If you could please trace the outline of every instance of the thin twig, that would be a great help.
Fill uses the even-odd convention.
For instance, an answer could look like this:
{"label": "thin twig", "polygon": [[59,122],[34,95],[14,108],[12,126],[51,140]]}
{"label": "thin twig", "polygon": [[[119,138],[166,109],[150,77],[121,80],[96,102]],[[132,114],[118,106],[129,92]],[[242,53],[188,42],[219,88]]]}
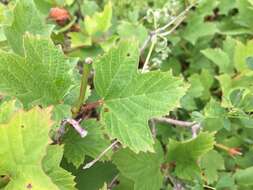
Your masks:
{"label": "thin twig", "polygon": [[107,189],[110,190],[113,188],[116,182],[119,177],[119,174],[118,174],[115,176],[114,177],[108,186]]}
{"label": "thin twig", "polygon": [[185,15],[184,17],[183,17],[180,19],[179,20],[169,31],[162,33],[161,33],[158,35],[163,37],[169,35],[176,30],[179,25],[183,22],[186,17]]}
{"label": "thin twig", "polygon": [[148,70],[148,66],[149,60],[151,56],[151,55],[156,43],[156,36],[152,36],[151,40],[152,44],[151,45],[147,56],[143,67],[142,69],[142,73],[146,72]]}
{"label": "thin twig", "polygon": [[69,23],[65,26],[56,31],[53,32],[58,35],[58,34],[63,33],[69,30],[75,23],[77,19],[75,16],[70,23]]}
{"label": "thin twig", "polygon": [[152,119],[156,122],[159,122],[166,123],[182,127],[190,128],[192,132],[192,138],[196,138],[198,133],[199,132],[201,128],[201,124],[196,122],[191,122],[178,120],[165,117],[161,117],[163,118],[156,118]]}
{"label": "thin twig", "polygon": [[[182,12],[172,20],[170,22],[163,26],[154,30],[150,32],[150,34],[146,40],[144,42],[140,50],[141,54],[142,54],[148,45],[151,40],[152,42],[152,38],[159,36],[159,34],[163,34],[163,36],[170,34],[180,25],[185,18],[187,13],[190,12],[188,11],[198,3],[196,2],[190,5]],[[180,22],[177,22],[176,26],[173,27],[170,31],[166,32],[164,32],[164,31],[178,21],[179,18]],[[183,19],[181,18],[182,16],[183,18]]]}
{"label": "thin twig", "polygon": [[88,133],[87,131],[80,126],[79,122],[73,119],[66,119],[62,121],[62,126],[64,126],[68,123],[69,124],[79,133],[82,138],[84,138]]}
{"label": "thin twig", "polygon": [[215,188],[207,185],[203,185],[203,187],[208,189],[215,190],[217,189]]}
{"label": "thin twig", "polygon": [[196,5],[197,4],[196,2],[190,5],[183,11],[181,13],[168,23],[162,27],[161,27],[154,31],[155,33],[159,33],[162,32],[175,23],[177,20],[178,19],[181,17],[186,15],[192,7]]}
{"label": "thin twig", "polygon": [[117,140],[115,141],[109,146],[101,153],[96,157],[98,158],[96,158],[90,162],[86,164],[83,168],[83,169],[87,169],[91,167],[98,161],[111,149],[119,142]]}
{"label": "thin twig", "polygon": [[142,54],[144,50],[145,50],[151,39],[153,35],[151,32],[148,36],[148,39],[147,37],[143,44],[140,50],[140,54]]}
{"label": "thin twig", "polygon": [[154,118],[155,123],[156,122],[159,122],[166,123],[179,126],[184,127],[191,127],[195,124],[197,123],[195,122],[191,122],[178,120],[165,117],[161,117],[163,118]]}

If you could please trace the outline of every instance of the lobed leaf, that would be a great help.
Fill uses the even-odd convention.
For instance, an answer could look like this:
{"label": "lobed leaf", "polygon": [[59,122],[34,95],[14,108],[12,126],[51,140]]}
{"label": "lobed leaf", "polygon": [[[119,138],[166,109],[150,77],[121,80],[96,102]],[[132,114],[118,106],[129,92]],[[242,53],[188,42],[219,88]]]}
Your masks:
{"label": "lobed leaf", "polygon": [[132,40],[133,41],[122,41],[116,48],[112,48],[111,50],[94,63],[95,73],[95,77],[94,82],[96,91],[104,101],[101,116],[101,120],[106,126],[109,133],[112,138],[117,138],[123,145],[128,147],[135,152],[144,151],[153,151],[153,146],[154,142],[150,131],[148,127],[148,120],[152,118],[164,115],[179,105],[179,100],[184,94],[187,88],[181,78],[173,77],[171,72],[161,72],[157,71],[140,74],[137,69],[139,60],[139,53],[138,44]]}
{"label": "lobed leaf", "polygon": [[63,53],[57,48],[54,45],[51,41],[42,37],[26,34],[24,37],[24,50],[25,56],[21,56],[16,54],[2,51],[0,53],[0,92],[9,95],[16,97],[22,102],[25,107],[30,107],[33,105],[39,105],[46,106],[60,103],[64,96],[68,91],[72,83],[70,72],[72,68],[69,61],[65,59]]}

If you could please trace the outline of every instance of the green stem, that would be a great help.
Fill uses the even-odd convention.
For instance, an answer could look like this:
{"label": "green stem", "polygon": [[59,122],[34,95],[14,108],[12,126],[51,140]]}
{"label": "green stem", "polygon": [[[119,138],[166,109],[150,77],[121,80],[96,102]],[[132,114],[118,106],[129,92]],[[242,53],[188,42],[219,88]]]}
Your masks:
{"label": "green stem", "polygon": [[83,67],[83,71],[81,80],[80,93],[79,97],[75,106],[72,110],[73,116],[73,118],[75,118],[80,110],[85,98],[86,91],[88,83],[88,78],[90,71],[91,65],[89,64],[84,64]]}
{"label": "green stem", "polygon": [[74,17],[71,22],[70,22],[65,26],[56,31],[55,30],[55,34],[57,34],[57,35],[61,33],[63,33],[69,30],[75,23],[77,18],[75,17]]}
{"label": "green stem", "polygon": [[142,72],[143,73],[148,70],[149,58],[150,60],[151,55],[156,43],[156,39],[153,39],[156,38],[156,36],[154,36],[154,38],[150,40],[152,41],[152,42],[147,56],[143,67]]}

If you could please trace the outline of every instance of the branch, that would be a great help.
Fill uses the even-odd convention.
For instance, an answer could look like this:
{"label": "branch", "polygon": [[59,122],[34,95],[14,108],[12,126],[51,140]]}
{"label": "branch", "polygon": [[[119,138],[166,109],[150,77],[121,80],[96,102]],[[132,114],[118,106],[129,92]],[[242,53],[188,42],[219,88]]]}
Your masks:
{"label": "branch", "polygon": [[119,142],[117,140],[115,141],[103,151],[103,152],[98,155],[98,157],[93,160],[85,165],[83,168],[83,169],[87,169],[91,167],[98,161],[111,149]]}
{"label": "branch", "polygon": [[82,138],[84,138],[88,133],[87,131],[80,126],[79,122],[73,119],[66,119],[62,121],[62,126],[64,126],[68,123],[69,124],[79,133]]}
{"label": "branch", "polygon": [[191,122],[178,120],[165,117],[161,117],[163,118],[154,118],[153,120],[156,122],[166,123],[182,127],[190,128],[192,132],[192,137],[195,138],[196,138],[199,131],[201,127],[201,124],[196,122]]}
{"label": "branch", "polygon": [[159,33],[164,31],[169,27],[174,24],[177,20],[178,19],[181,17],[185,17],[185,16],[189,11],[191,8],[197,4],[197,2],[194,3],[189,6],[177,16],[172,20],[168,23],[162,27],[161,27],[154,31],[155,33]]}
{"label": "branch", "polygon": [[118,185],[116,183],[119,177],[119,174],[118,174],[115,176],[114,177],[110,183],[107,188],[108,190],[112,190],[112,188],[116,185]]}
{"label": "branch", "polygon": [[191,127],[195,124],[197,123],[195,122],[190,122],[178,120],[165,117],[161,117],[163,118],[154,118],[155,123],[156,122],[159,122],[166,123],[179,126],[184,127]]}
{"label": "branch", "polygon": [[[154,36],[159,36],[159,34],[163,36],[170,34],[179,26],[186,17],[186,15],[192,7],[193,7],[198,3],[196,2],[189,6],[182,12],[172,20],[165,25],[150,32],[150,34],[146,40],[144,42],[140,50],[141,54],[142,54]],[[170,31],[166,32],[164,31],[167,29],[175,23],[177,23]]]}

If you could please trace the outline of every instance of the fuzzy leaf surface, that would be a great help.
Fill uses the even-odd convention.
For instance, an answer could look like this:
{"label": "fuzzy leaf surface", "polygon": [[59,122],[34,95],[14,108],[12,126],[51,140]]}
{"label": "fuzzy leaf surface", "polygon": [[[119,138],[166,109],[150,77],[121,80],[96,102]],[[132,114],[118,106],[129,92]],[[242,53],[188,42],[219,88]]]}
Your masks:
{"label": "fuzzy leaf surface", "polygon": [[95,88],[97,92],[104,101],[102,112],[102,121],[106,124],[108,132],[112,138],[116,138],[125,146],[127,146],[135,152],[144,151],[153,151],[153,146],[154,142],[150,131],[148,127],[148,121],[150,118],[164,115],[179,105],[179,100],[184,94],[187,88],[181,78],[173,77],[170,72],[163,72],[157,71],[141,74],[137,71],[139,60],[139,53],[138,44],[134,41],[130,40],[128,41],[122,41],[117,47],[112,49],[98,60],[94,63],[95,73]]}
{"label": "fuzzy leaf surface", "polygon": [[34,0],[18,0],[13,12],[13,20],[10,26],[8,26],[4,27],[4,32],[7,38],[9,44],[15,53],[22,55],[24,54],[23,43],[23,35],[27,32],[28,32],[35,35],[36,34],[49,37],[52,29],[52,26],[48,25],[46,25],[44,21],[42,19],[33,1]]}
{"label": "fuzzy leaf surface", "polygon": [[124,149],[117,152],[113,157],[113,163],[115,163],[120,172],[126,177],[130,179],[135,182],[134,185],[134,190],[156,190],[161,188],[163,180],[163,178],[162,174],[160,170],[161,165],[164,160],[163,158],[164,158],[161,146],[157,142],[155,145],[155,153],[146,153],[140,152],[142,153],[137,154],[128,149]]}
{"label": "fuzzy leaf surface", "polygon": [[20,56],[16,54],[2,51],[0,53],[0,92],[9,95],[17,97],[24,105],[25,107],[29,107],[32,105],[39,105],[45,106],[54,104],[58,104],[70,87],[72,83],[72,80],[70,74],[71,67],[69,61],[65,59],[63,53],[57,48],[54,45],[50,40],[41,37],[29,35],[24,35],[24,46],[25,56]]}
{"label": "fuzzy leaf surface", "polygon": [[81,138],[79,134],[77,134],[75,130],[70,130],[64,139],[65,146],[64,147],[64,155],[68,161],[72,163],[78,168],[84,161],[86,155],[88,155],[95,158],[97,156],[105,149],[110,145],[110,141],[105,139],[103,136],[102,130],[101,128],[95,120],[89,120],[82,123],[82,125],[88,132],[87,136],[85,138]]}
{"label": "fuzzy leaf surface", "polygon": [[63,155],[63,147],[56,145],[49,145],[47,149],[47,153],[45,157],[43,159],[43,169],[48,176],[50,176],[51,180],[58,186],[59,190],[76,190],[75,186],[74,177],[68,172],[59,166],[61,162]]}

